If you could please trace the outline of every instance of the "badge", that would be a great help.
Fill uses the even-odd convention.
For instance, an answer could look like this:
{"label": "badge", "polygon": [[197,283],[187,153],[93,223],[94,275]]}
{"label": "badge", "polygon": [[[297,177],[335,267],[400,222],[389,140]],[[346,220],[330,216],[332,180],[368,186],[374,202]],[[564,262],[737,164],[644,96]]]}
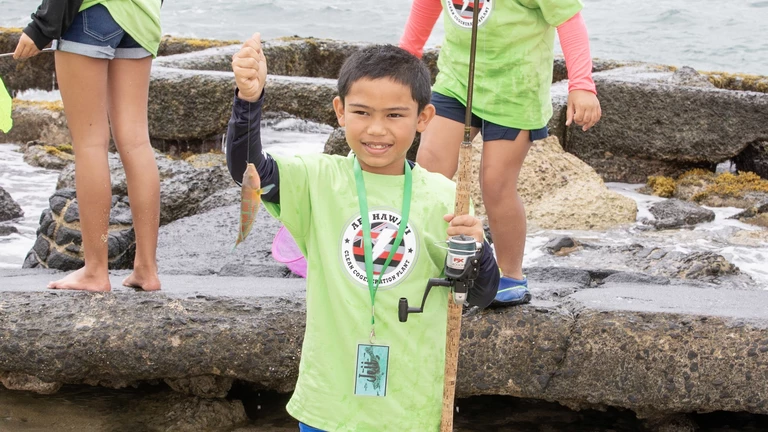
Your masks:
{"label": "badge", "polygon": [[386,396],[388,370],[389,346],[376,344],[357,344],[357,351],[355,386],[354,394],[360,396],[369,396],[382,397]]}

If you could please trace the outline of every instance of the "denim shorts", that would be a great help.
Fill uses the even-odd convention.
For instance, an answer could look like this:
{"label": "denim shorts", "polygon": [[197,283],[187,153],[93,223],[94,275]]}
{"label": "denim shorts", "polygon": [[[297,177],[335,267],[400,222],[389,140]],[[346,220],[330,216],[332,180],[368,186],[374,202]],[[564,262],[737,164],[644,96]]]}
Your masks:
{"label": "denim shorts", "polygon": [[101,3],[79,12],[71,25],[57,42],[56,49],[60,51],[73,53],[99,59],[139,59],[153,55],[140,45],[125,31],[114,20],[107,9]]}
{"label": "denim shorts", "polygon": [[[459,122],[463,124],[465,123],[466,106],[456,99],[432,91],[431,102],[436,107],[436,115],[442,117]],[[476,127],[481,129],[481,133],[484,141],[505,140],[515,140],[522,129],[519,129],[502,126],[485,120],[472,113],[471,126]],[[530,130],[530,140],[533,141],[543,139],[548,136],[548,129],[546,126],[542,128],[534,130]]]}

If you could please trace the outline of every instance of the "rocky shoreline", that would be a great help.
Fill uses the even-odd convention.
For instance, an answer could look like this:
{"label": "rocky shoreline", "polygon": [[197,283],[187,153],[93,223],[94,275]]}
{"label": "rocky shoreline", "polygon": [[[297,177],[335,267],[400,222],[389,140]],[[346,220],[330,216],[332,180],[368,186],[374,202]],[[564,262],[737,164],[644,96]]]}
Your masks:
{"label": "rocky shoreline", "polygon": [[[22,143],[27,163],[61,170],[57,190],[41,218],[36,241],[21,270],[0,270],[0,380],[7,389],[52,395],[75,384],[119,389],[163,383],[170,391],[152,397],[181,415],[157,420],[154,430],[232,430],[248,423],[247,405],[232,395],[243,389],[288,393],[295,383],[304,325],[304,282],[271,258],[271,241],[280,225],[263,211],[258,214],[258,227],[236,255],[229,252],[235,235],[238,197],[218,152],[233,98],[233,77],[228,68],[235,41],[165,40],[152,71],[150,94],[150,132],[161,176],[161,229],[157,254],[165,289],[159,293],[143,293],[121,288],[107,294],[62,293],[43,290],[53,271],[75,269],[82,263],[69,136],[60,103],[14,102],[14,129],[0,141]],[[644,430],[692,431],[699,427],[696,413],[725,412],[768,416],[768,313],[768,290],[717,253],[696,252],[636,243],[609,247],[575,235],[555,238],[542,248],[559,264],[526,268],[536,301],[523,307],[468,312],[464,320],[458,397],[504,397],[555,402],[575,410],[629,410]],[[564,126],[566,91],[564,64],[556,61],[550,138],[535,143],[521,175],[520,190],[534,229],[598,231],[630,226],[663,236],[666,230],[691,229],[715,217],[697,204],[738,205],[746,210],[735,218],[764,227],[768,203],[766,138],[768,134],[768,78],[670,69],[665,66],[595,60],[595,78],[605,118],[592,132]],[[289,38],[265,42],[271,75],[265,108],[269,115],[296,117],[336,127],[331,105],[338,67],[357,44],[311,39]],[[124,177],[117,155],[110,154],[113,204],[109,243],[115,280],[132,264],[133,235]],[[10,70],[8,61],[0,60],[0,73],[12,91],[51,87],[54,62],[39,57]],[[605,187],[604,181],[647,183],[649,193],[678,198],[655,205],[645,225],[636,227],[637,203]],[[728,160],[755,175],[744,181],[711,174],[716,165]],[[327,140],[325,153],[346,154],[342,130],[338,128]],[[19,32],[0,28],[0,48],[14,45]],[[746,232],[754,244],[768,245],[765,227]],[[424,55],[434,74],[437,50]],[[472,195],[482,215],[482,196],[476,187]],[[475,142],[475,173],[479,162],[481,143]],[[4,198],[0,207],[14,209],[12,198]]]}

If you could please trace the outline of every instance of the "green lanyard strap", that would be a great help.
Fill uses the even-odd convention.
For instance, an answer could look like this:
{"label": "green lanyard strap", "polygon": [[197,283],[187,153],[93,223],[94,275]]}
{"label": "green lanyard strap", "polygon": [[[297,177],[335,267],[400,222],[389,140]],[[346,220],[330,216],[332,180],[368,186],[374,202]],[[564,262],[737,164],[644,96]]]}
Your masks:
{"label": "green lanyard strap", "polygon": [[[356,156],[354,159],[354,169],[362,224],[363,236],[363,242],[366,274],[371,300],[371,325],[373,326],[375,322],[374,317],[374,310],[375,296],[383,275],[400,245],[408,223],[412,188],[412,177],[411,168],[407,161],[405,161],[403,201],[400,221],[396,238],[388,257],[382,267],[378,279],[374,285],[373,278],[373,265],[372,248],[371,227],[367,202],[367,196],[361,167]],[[379,241],[386,241],[386,239],[379,239]]]}

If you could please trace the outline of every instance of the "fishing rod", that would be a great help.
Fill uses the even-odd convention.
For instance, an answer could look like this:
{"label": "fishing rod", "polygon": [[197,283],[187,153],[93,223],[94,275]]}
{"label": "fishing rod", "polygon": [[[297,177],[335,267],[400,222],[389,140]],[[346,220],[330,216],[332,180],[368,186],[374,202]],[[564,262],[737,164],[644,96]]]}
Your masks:
{"label": "fishing rod", "polygon": [[[0,58],[12,56],[14,55],[14,52],[8,52],[10,53],[6,53],[0,54]],[[40,52],[52,52],[56,50],[52,48],[45,48]]]}
{"label": "fishing rod", "polygon": [[[445,267],[445,278],[434,278],[429,280],[420,307],[409,307],[406,297],[400,299],[398,313],[400,322],[406,322],[409,313],[421,313],[431,288],[435,286],[450,287],[447,316],[444,383],[440,432],[453,432],[454,403],[463,305],[466,301],[468,292],[478,275],[482,244],[478,244],[473,237],[461,235],[449,238]],[[475,0],[472,9],[472,27],[464,131],[464,138],[460,146],[454,212],[455,216],[469,214],[470,189],[472,173],[472,142],[471,135],[472,103],[479,10],[479,1]]]}

